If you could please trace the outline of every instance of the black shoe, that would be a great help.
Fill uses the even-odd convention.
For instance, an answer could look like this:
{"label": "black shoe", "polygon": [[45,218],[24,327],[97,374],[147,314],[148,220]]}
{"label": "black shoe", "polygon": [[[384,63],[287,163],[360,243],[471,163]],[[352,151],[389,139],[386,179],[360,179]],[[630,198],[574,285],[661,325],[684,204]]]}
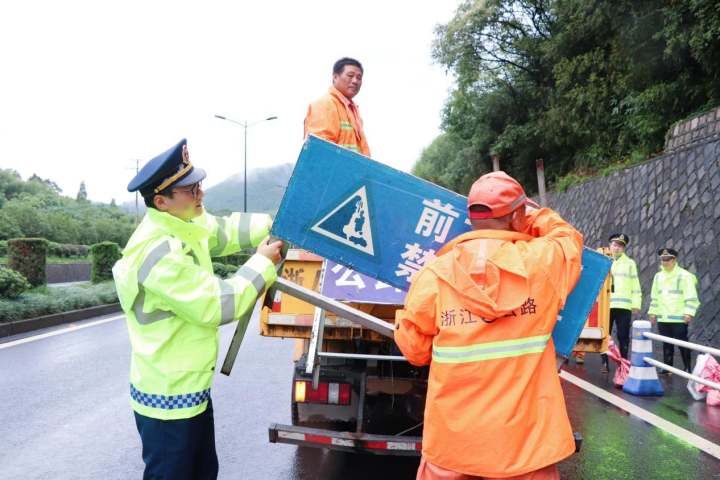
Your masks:
{"label": "black shoe", "polygon": [[608,365],[604,364],[601,367],[600,371],[602,374],[606,374],[609,373],[609,369]]}

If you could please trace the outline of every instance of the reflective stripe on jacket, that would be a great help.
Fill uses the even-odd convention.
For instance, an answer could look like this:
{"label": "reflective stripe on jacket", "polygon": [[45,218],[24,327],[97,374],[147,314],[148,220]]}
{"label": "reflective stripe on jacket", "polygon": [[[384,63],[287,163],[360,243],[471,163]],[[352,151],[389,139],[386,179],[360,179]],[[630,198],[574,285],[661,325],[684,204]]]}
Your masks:
{"label": "reflective stripe on jacket", "polygon": [[684,315],[695,316],[700,305],[696,287],[697,281],[696,276],[676,264],[672,271],[668,272],[662,269],[655,274],[652,287],[650,308],[648,314],[657,316],[657,322],[678,323],[684,323]]}
{"label": "reflective stripe on jacket", "polygon": [[167,419],[189,418],[203,412],[207,406],[218,350],[218,326],[236,319],[254,306],[257,296],[275,280],[276,272],[272,262],[262,255],[253,255],[231,279],[223,280],[213,274],[211,256],[227,255],[248,247],[256,246],[268,235],[271,219],[265,214],[233,214],[228,217],[214,217],[205,213],[190,223],[154,209],[148,209],[147,214],[128,242],[122,257],[112,269],[120,302],[126,315],[132,352],[130,374],[132,407],[138,413],[152,418]]}
{"label": "reflective stripe on jacket", "polygon": [[363,123],[356,104],[352,100],[348,99],[334,87],[330,87],[329,92],[318,100],[309,105],[304,122],[304,138],[311,134],[325,139],[341,146],[355,151],[369,157],[370,151],[363,129]]}
{"label": "reflective stripe on jacket", "polygon": [[551,337],[560,310],[580,275],[582,236],[550,209],[542,209],[529,215],[526,233],[492,230],[478,230],[462,235],[443,247],[437,258],[417,274],[407,295],[405,308],[397,311],[395,341],[411,364],[430,366],[423,435],[423,455],[429,462],[455,472],[491,478],[521,475],[560,461],[574,452],[574,440],[556,367],[555,352]]}
{"label": "reflective stripe on jacket", "polygon": [[623,253],[618,258],[614,260],[611,268],[612,282],[612,291],[610,297],[610,308],[630,310],[641,308],[642,294],[635,261]]}

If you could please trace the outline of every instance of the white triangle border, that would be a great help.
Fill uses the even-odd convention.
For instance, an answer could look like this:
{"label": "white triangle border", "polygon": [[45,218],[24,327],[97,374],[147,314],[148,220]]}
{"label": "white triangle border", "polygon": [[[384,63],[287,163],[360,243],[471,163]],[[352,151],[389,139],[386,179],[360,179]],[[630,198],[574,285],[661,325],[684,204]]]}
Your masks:
{"label": "white triangle border", "polygon": [[[332,239],[369,255],[374,256],[374,248],[371,217],[369,205],[367,197],[366,187],[363,185],[357,190],[311,227],[311,231]],[[347,204],[353,197],[360,195],[365,207],[366,219],[368,227],[368,247],[362,247],[343,237],[341,237],[320,227],[320,225],[335,214],[339,210]]]}

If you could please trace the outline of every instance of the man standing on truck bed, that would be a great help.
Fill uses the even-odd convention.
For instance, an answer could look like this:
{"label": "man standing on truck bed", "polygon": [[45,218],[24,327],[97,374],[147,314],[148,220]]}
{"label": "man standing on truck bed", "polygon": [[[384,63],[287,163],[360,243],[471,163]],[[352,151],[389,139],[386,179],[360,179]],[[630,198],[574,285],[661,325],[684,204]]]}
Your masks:
{"label": "man standing on truck bed", "polygon": [[359,61],[352,58],[345,57],[335,62],[333,68],[332,85],[326,95],[309,105],[304,122],[304,137],[312,134],[369,157],[370,152],[363,129],[363,123],[357,106],[352,99],[358,94],[362,86],[363,68]]}
{"label": "man standing on truck bed", "polygon": [[583,236],[551,209],[526,209],[527,196],[520,184],[502,171],[481,176],[473,185],[468,196],[468,213],[473,230],[454,239],[439,251],[437,259],[418,272],[407,295],[405,309],[397,311],[395,339],[406,358],[414,365],[430,365],[424,422],[422,458],[417,480],[466,480],[480,478],[559,479],[556,463],[574,453],[575,444],[557,371],[554,345],[551,336],[558,314],[580,275]]}
{"label": "man standing on truck bed", "polygon": [[[206,173],[191,164],[186,142],[182,140],[170,149],[149,161],[128,185],[129,192],[140,191],[148,208],[146,215],[129,240],[121,258],[112,269],[120,302],[125,313],[131,346],[130,391],[131,403],[142,444],[142,457],[145,464],[144,478],[161,479],[216,479],[218,472],[218,462],[215,448],[213,411],[210,391],[217,357],[219,325],[235,320],[254,307],[257,297],[277,278],[274,264],[280,261],[281,242],[269,243],[268,236],[271,218],[264,214],[233,214],[226,217],[215,217],[204,212],[202,202],[204,194],[200,184]],[[214,276],[211,257],[228,255],[252,246],[258,250],[231,278],[224,280]]]}

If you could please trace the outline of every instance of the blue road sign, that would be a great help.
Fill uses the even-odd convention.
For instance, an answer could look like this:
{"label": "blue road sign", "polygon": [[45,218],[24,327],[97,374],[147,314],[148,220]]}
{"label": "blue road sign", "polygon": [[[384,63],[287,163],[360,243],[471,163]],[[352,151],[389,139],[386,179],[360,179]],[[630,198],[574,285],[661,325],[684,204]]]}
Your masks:
{"label": "blue road sign", "polygon": [[[425,265],[446,242],[470,229],[466,214],[466,197],[423,180],[311,135],[304,144],[273,225],[273,235],[402,290],[408,290],[412,275]],[[568,299],[557,326],[568,334],[554,335],[557,351],[567,356],[577,339],[612,263],[603,255],[586,249],[583,255],[584,269],[580,281]]]}
{"label": "blue road sign", "polygon": [[305,143],[286,191],[273,226],[273,234],[313,252],[396,287],[405,290],[409,288],[411,276],[433,257],[436,251],[448,240],[469,230],[469,223],[466,218],[466,198],[458,194],[318,138],[310,136]]}
{"label": "blue road sign", "polygon": [[379,304],[402,305],[406,296],[406,292],[391,286],[385,283],[357,272],[343,265],[327,259],[326,263],[321,292],[325,296],[338,300],[364,303]]}

